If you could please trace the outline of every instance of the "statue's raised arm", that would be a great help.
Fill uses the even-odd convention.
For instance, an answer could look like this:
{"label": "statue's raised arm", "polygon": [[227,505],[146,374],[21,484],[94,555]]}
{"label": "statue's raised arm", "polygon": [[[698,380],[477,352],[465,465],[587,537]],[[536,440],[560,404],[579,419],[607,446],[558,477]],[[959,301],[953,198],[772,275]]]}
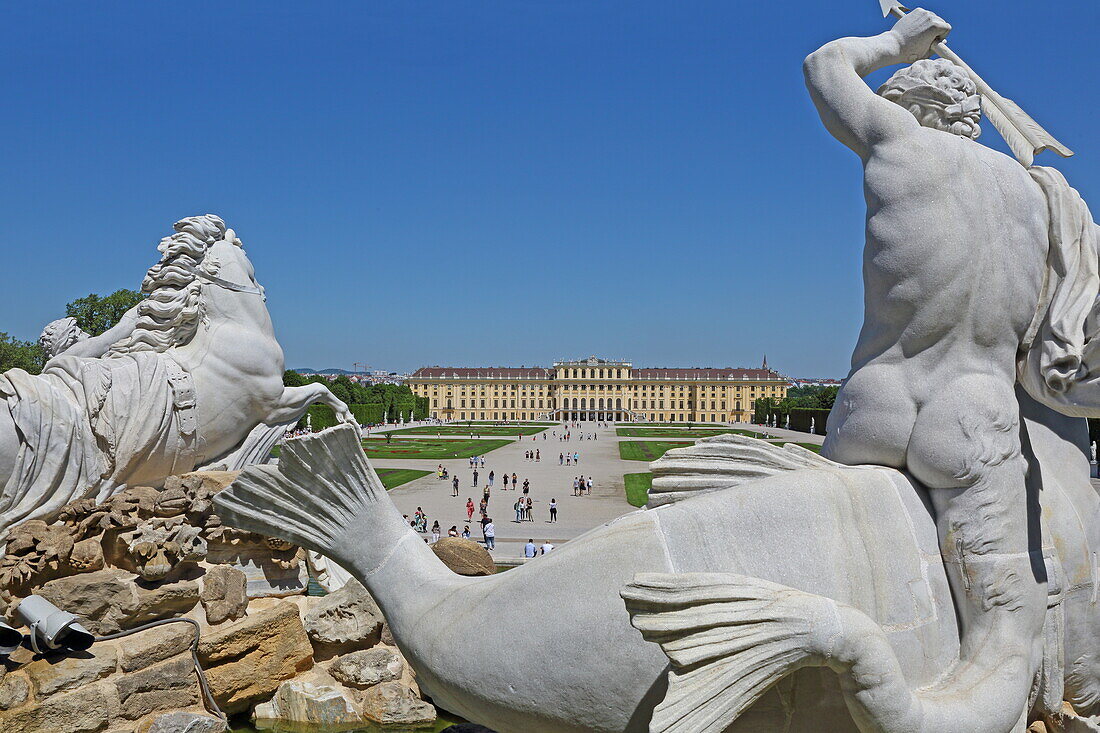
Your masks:
{"label": "statue's raised arm", "polygon": [[867,157],[870,148],[879,143],[906,135],[919,127],[917,120],[904,109],[873,92],[863,80],[866,75],[885,67],[926,58],[931,55],[931,47],[950,33],[950,25],[930,11],[917,9],[900,19],[891,31],[870,37],[848,37],[831,41],[809,55],[803,65],[806,83],[823,122],[832,135],[863,158]]}

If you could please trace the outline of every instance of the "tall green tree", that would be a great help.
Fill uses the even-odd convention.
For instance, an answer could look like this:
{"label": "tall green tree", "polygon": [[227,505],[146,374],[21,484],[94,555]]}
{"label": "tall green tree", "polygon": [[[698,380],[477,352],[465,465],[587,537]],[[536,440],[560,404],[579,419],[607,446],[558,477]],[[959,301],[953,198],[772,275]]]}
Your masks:
{"label": "tall green tree", "polygon": [[66,304],[66,315],[75,319],[80,328],[93,336],[100,335],[115,325],[127,311],[141,301],[145,297],[141,292],[125,289],[120,289],[109,295],[102,297],[94,293]]}
{"label": "tall green tree", "polygon": [[11,337],[6,332],[0,332],[0,372],[6,371],[13,368],[21,368],[32,374],[40,373],[45,361],[45,354],[37,343],[19,340]]}

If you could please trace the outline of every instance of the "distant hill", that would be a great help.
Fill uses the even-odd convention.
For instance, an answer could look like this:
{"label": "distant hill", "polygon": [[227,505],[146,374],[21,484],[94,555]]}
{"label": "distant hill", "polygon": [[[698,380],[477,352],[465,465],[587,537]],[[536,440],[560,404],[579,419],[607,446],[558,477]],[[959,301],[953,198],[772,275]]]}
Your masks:
{"label": "distant hill", "polygon": [[308,374],[337,375],[358,375],[365,374],[365,372],[357,372],[334,368],[330,368],[321,370],[317,370],[310,368],[291,368],[291,370],[299,373]]}

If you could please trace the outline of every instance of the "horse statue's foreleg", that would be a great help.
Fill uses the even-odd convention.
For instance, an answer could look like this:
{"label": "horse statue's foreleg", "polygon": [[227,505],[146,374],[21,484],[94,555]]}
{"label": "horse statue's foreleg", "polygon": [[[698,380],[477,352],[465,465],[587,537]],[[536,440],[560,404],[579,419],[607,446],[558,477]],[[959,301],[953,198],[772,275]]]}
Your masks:
{"label": "horse statue's foreleg", "polygon": [[775,683],[803,666],[826,666],[838,674],[847,706],[858,728],[866,733],[928,733],[990,731],[988,712],[973,704],[975,689],[952,696],[930,696],[909,688],[900,663],[882,628],[862,611],[833,600],[756,578],[724,573],[687,573],[683,574],[640,574],[621,591],[633,624],[646,640],[658,643],[670,658],[668,693],[654,711],[650,726],[651,733],[721,733]]}
{"label": "horse statue's foreleg", "polygon": [[326,404],[333,409],[339,422],[353,425],[358,432],[358,423],[346,404],[337,398],[323,384],[311,383],[298,387],[285,387],[272,410],[263,422],[270,425],[295,421],[301,418],[311,404],[318,403]]}

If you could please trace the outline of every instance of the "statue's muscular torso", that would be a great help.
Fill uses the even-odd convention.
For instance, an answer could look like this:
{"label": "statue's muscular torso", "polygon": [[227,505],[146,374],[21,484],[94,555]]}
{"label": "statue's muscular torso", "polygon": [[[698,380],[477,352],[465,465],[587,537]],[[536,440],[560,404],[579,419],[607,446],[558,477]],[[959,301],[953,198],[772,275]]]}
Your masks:
{"label": "statue's muscular torso", "polygon": [[[952,399],[953,386],[977,377],[1002,382],[1009,392],[1014,382],[1016,349],[1035,314],[1046,263],[1047,223],[1045,198],[1025,169],[1009,157],[963,137],[919,126],[910,133],[878,143],[865,159],[864,189],[868,208],[864,257],[865,317],[848,380],[840,393],[826,450],[832,457],[858,463],[876,454],[901,468],[906,467],[908,446],[920,409],[937,398]],[[877,424],[877,430],[864,423],[864,417]]]}

